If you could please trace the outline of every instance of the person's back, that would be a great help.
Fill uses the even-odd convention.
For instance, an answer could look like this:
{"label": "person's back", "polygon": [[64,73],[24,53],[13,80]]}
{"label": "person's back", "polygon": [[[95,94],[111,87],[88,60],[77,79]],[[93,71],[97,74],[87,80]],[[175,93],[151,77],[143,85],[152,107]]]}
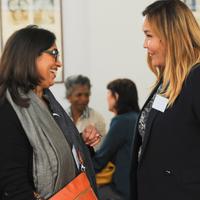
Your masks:
{"label": "person's back", "polygon": [[124,114],[118,115],[113,118],[111,122],[109,131],[108,132],[102,145],[99,150],[97,150],[95,158],[94,157],[95,162],[94,166],[96,171],[102,169],[102,165],[103,166],[110,161],[116,166],[115,171],[112,178],[111,186],[124,200],[128,199],[129,195],[129,177],[130,163],[131,155],[130,153],[131,145],[134,133],[134,128],[136,123],[137,117],[137,112],[129,112]]}
{"label": "person's back", "polygon": [[134,134],[134,129],[137,119],[139,108],[137,101],[137,91],[135,85],[131,80],[127,79],[118,79],[109,83],[107,87],[108,91],[108,104],[109,110],[115,114],[111,122],[109,130],[99,150],[97,150],[95,155],[93,159],[94,166],[96,173],[100,172],[108,163],[108,162],[112,162],[115,166],[115,171],[113,175],[111,183],[103,186],[100,186],[99,190],[101,199],[112,199],[128,200],[130,191],[129,188],[129,174],[130,168],[131,150],[131,146]]}

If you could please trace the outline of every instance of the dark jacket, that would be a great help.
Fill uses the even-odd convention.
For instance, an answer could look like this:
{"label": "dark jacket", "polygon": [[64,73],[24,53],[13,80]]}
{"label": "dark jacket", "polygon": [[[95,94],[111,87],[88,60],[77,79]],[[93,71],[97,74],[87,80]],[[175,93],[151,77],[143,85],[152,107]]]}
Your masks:
{"label": "dark jacket", "polygon": [[[33,194],[34,188],[32,172],[32,157],[33,151],[25,133],[15,112],[7,100],[0,106],[0,131],[1,135],[0,144],[0,197],[1,200],[30,200],[34,199]],[[79,147],[79,150],[83,153],[84,163],[86,167],[86,172],[93,188],[96,192],[95,177],[89,153],[78,132],[73,123],[48,89],[45,92],[48,99],[50,108],[52,113],[57,113],[54,118],[63,132],[70,145],[74,144],[75,146]],[[67,171],[67,165],[66,168]]]}
{"label": "dark jacket", "polygon": [[94,163],[95,171],[98,172],[105,167],[108,162],[110,161],[114,163],[116,167],[116,170],[113,176],[112,183],[112,189],[116,192],[121,196],[123,200],[128,200],[130,191],[129,186],[130,180],[129,182],[130,159],[130,150],[134,132],[134,128],[136,123],[137,117],[137,113],[133,112],[129,112],[124,114],[118,115],[113,118],[110,125],[110,128],[100,148],[96,153],[94,157]]}
{"label": "dark jacket", "polygon": [[[142,147],[141,155],[139,161],[137,156],[139,147],[141,144],[141,138],[138,132],[138,127],[136,127],[136,133],[132,151],[131,182],[131,195],[130,200],[200,200],[200,161],[199,157],[200,153],[200,66],[196,66],[190,73],[184,83],[182,89],[173,106],[168,108],[163,113],[154,109],[151,110],[146,125],[146,131]],[[145,104],[146,105],[156,91],[155,89]]]}

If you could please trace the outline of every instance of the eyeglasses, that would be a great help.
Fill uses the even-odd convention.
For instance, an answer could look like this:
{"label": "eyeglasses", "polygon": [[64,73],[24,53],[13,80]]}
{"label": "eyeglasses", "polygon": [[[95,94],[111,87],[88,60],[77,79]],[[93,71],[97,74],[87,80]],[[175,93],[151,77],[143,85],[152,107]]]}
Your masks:
{"label": "eyeglasses", "polygon": [[53,50],[49,50],[43,51],[46,53],[54,57],[56,62],[57,62],[59,56],[59,52],[58,49],[51,49]]}

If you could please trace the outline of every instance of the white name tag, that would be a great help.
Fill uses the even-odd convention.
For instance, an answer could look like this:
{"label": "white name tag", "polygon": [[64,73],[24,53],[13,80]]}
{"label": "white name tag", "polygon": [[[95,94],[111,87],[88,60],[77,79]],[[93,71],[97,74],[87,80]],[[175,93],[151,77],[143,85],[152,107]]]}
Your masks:
{"label": "white name tag", "polygon": [[166,98],[162,96],[158,95],[156,95],[156,96],[153,103],[152,108],[153,108],[162,112],[164,112],[167,106],[169,100]]}

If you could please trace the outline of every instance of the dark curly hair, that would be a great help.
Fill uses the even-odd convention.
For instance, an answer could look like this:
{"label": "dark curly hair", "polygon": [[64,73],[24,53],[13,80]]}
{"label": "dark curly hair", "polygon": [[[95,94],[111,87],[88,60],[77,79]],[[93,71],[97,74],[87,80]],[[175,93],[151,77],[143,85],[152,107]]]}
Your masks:
{"label": "dark curly hair", "polygon": [[129,79],[117,79],[112,81],[107,85],[107,89],[110,90],[113,96],[117,96],[116,95],[117,92],[118,96],[117,102],[115,106],[116,111],[117,109],[117,114],[121,114],[126,113],[132,111],[138,112],[140,111],[138,103],[138,98],[137,89],[135,83]]}

